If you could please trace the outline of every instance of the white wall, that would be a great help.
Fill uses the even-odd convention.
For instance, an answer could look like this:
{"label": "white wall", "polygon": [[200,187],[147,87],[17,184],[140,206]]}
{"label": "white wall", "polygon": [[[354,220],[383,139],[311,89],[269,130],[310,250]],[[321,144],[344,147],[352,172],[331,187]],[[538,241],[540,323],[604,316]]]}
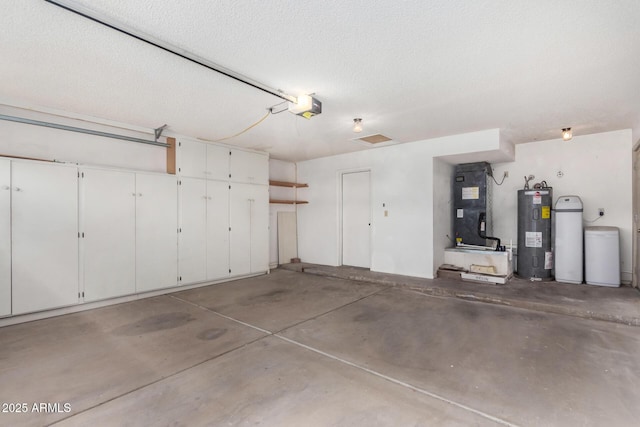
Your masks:
{"label": "white wall", "polygon": [[[576,137],[566,142],[559,139],[527,143],[517,145],[515,161],[510,163],[493,164],[494,174],[499,181],[505,170],[510,174],[502,186],[494,186],[493,199],[493,223],[494,235],[501,238],[503,242],[517,241],[517,190],[524,188],[524,175],[534,174],[536,183],[544,179],[553,188],[554,205],[558,197],[565,195],[579,195],[584,203],[584,220],[592,220],[598,217],[598,208],[605,208],[605,215],[592,225],[620,227],[621,245],[621,269],[623,282],[631,281],[632,261],[633,216],[632,197],[632,130],[617,131]],[[557,177],[559,171],[564,175]]]}
{"label": "white wall", "polygon": [[453,182],[454,166],[447,163],[437,158],[433,158],[433,219],[433,261],[434,269],[436,269],[444,263],[444,249],[454,246],[453,221]]}
{"label": "white wall", "polygon": [[[372,213],[371,270],[375,271],[429,278],[434,277],[434,235],[434,200],[440,200],[444,194],[438,191],[434,194],[434,157],[466,155],[470,152],[472,158],[500,159],[504,161],[511,158],[511,154],[500,150],[505,148],[497,129],[402,144],[302,162],[298,163],[298,179],[309,184],[307,191],[309,204],[298,206],[299,255],[302,261],[335,266],[341,264],[340,205],[340,177],[343,172],[367,169],[371,170]],[[441,160],[435,166],[435,182],[444,183],[448,167]],[[444,216],[439,206],[437,217]],[[445,223],[439,234],[448,227]],[[389,216],[383,216],[386,209]]]}
{"label": "white wall", "polygon": [[[32,125],[0,120],[0,155],[11,155],[66,162],[98,165],[157,172],[166,172],[166,149],[162,147],[60,130]],[[8,106],[0,104],[0,114],[66,125],[122,135],[153,141],[153,134],[144,133],[144,129],[128,125],[122,125],[105,121],[98,123],[93,122],[94,118],[87,117],[52,110],[46,113]],[[77,117],[73,118],[64,117],[63,114]],[[166,142],[164,138],[159,142]]]}
{"label": "white wall", "polygon": [[[269,216],[270,214],[270,265],[272,269],[278,265],[277,217],[277,212],[295,212],[297,207],[293,205],[277,204],[270,204]],[[269,159],[269,179],[272,180],[292,182],[296,182],[296,167],[295,163],[273,159]],[[297,192],[299,200],[304,197],[304,189],[294,189],[283,187],[270,186],[269,190],[270,194],[270,199],[294,199]]]}

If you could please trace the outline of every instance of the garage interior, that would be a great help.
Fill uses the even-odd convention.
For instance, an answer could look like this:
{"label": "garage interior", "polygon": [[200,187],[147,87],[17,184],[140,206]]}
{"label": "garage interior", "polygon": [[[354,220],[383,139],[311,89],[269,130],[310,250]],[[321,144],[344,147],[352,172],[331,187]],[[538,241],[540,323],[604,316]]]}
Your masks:
{"label": "garage interior", "polygon": [[0,171],[0,425],[595,425],[632,426],[640,419],[640,296],[638,281],[640,102],[640,4],[634,1],[530,3],[424,2],[192,2],[146,1],[31,0],[4,4],[1,20]]}

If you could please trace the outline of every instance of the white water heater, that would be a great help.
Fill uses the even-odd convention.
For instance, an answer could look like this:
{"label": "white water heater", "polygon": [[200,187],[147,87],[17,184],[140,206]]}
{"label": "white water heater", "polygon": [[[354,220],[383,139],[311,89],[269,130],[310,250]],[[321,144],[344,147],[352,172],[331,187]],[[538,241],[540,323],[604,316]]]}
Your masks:
{"label": "white water heater", "polygon": [[562,196],[557,199],[555,206],[555,279],[559,282],[578,284],[582,283],[583,279],[583,204],[578,196],[570,195],[568,196]]}

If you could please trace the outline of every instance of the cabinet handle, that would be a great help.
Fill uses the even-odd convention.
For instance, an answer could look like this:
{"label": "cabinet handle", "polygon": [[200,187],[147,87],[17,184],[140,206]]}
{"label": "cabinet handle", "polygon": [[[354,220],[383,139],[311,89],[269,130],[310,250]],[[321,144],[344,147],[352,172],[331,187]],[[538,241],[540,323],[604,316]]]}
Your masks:
{"label": "cabinet handle", "polygon": [[136,194],[137,193],[131,193],[133,197],[134,196],[135,198]]}
{"label": "cabinet handle", "polygon": [[10,190],[10,187],[8,186],[3,186],[2,189],[5,190]]}
{"label": "cabinet handle", "polygon": [[142,197],[142,193],[138,193],[138,197]]}
{"label": "cabinet handle", "polygon": [[208,200],[211,200],[213,198],[211,197],[207,197]]}
{"label": "cabinet handle", "polygon": [[15,191],[18,192],[24,191],[20,188],[18,187],[17,187],[15,187]]}

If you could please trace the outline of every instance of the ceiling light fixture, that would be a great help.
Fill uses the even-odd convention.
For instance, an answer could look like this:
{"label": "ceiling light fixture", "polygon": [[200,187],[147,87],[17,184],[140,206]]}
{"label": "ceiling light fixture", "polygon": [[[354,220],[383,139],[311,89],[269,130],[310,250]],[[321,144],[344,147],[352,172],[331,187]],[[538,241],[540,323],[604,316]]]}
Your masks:
{"label": "ceiling light fixture", "polygon": [[362,119],[360,118],[354,118],[353,121],[354,122],[353,127],[353,132],[354,132],[358,133],[362,131]]}
{"label": "ceiling light fixture", "polygon": [[562,138],[564,141],[568,141],[572,139],[572,130],[569,126],[569,128],[563,128],[562,131]]}

